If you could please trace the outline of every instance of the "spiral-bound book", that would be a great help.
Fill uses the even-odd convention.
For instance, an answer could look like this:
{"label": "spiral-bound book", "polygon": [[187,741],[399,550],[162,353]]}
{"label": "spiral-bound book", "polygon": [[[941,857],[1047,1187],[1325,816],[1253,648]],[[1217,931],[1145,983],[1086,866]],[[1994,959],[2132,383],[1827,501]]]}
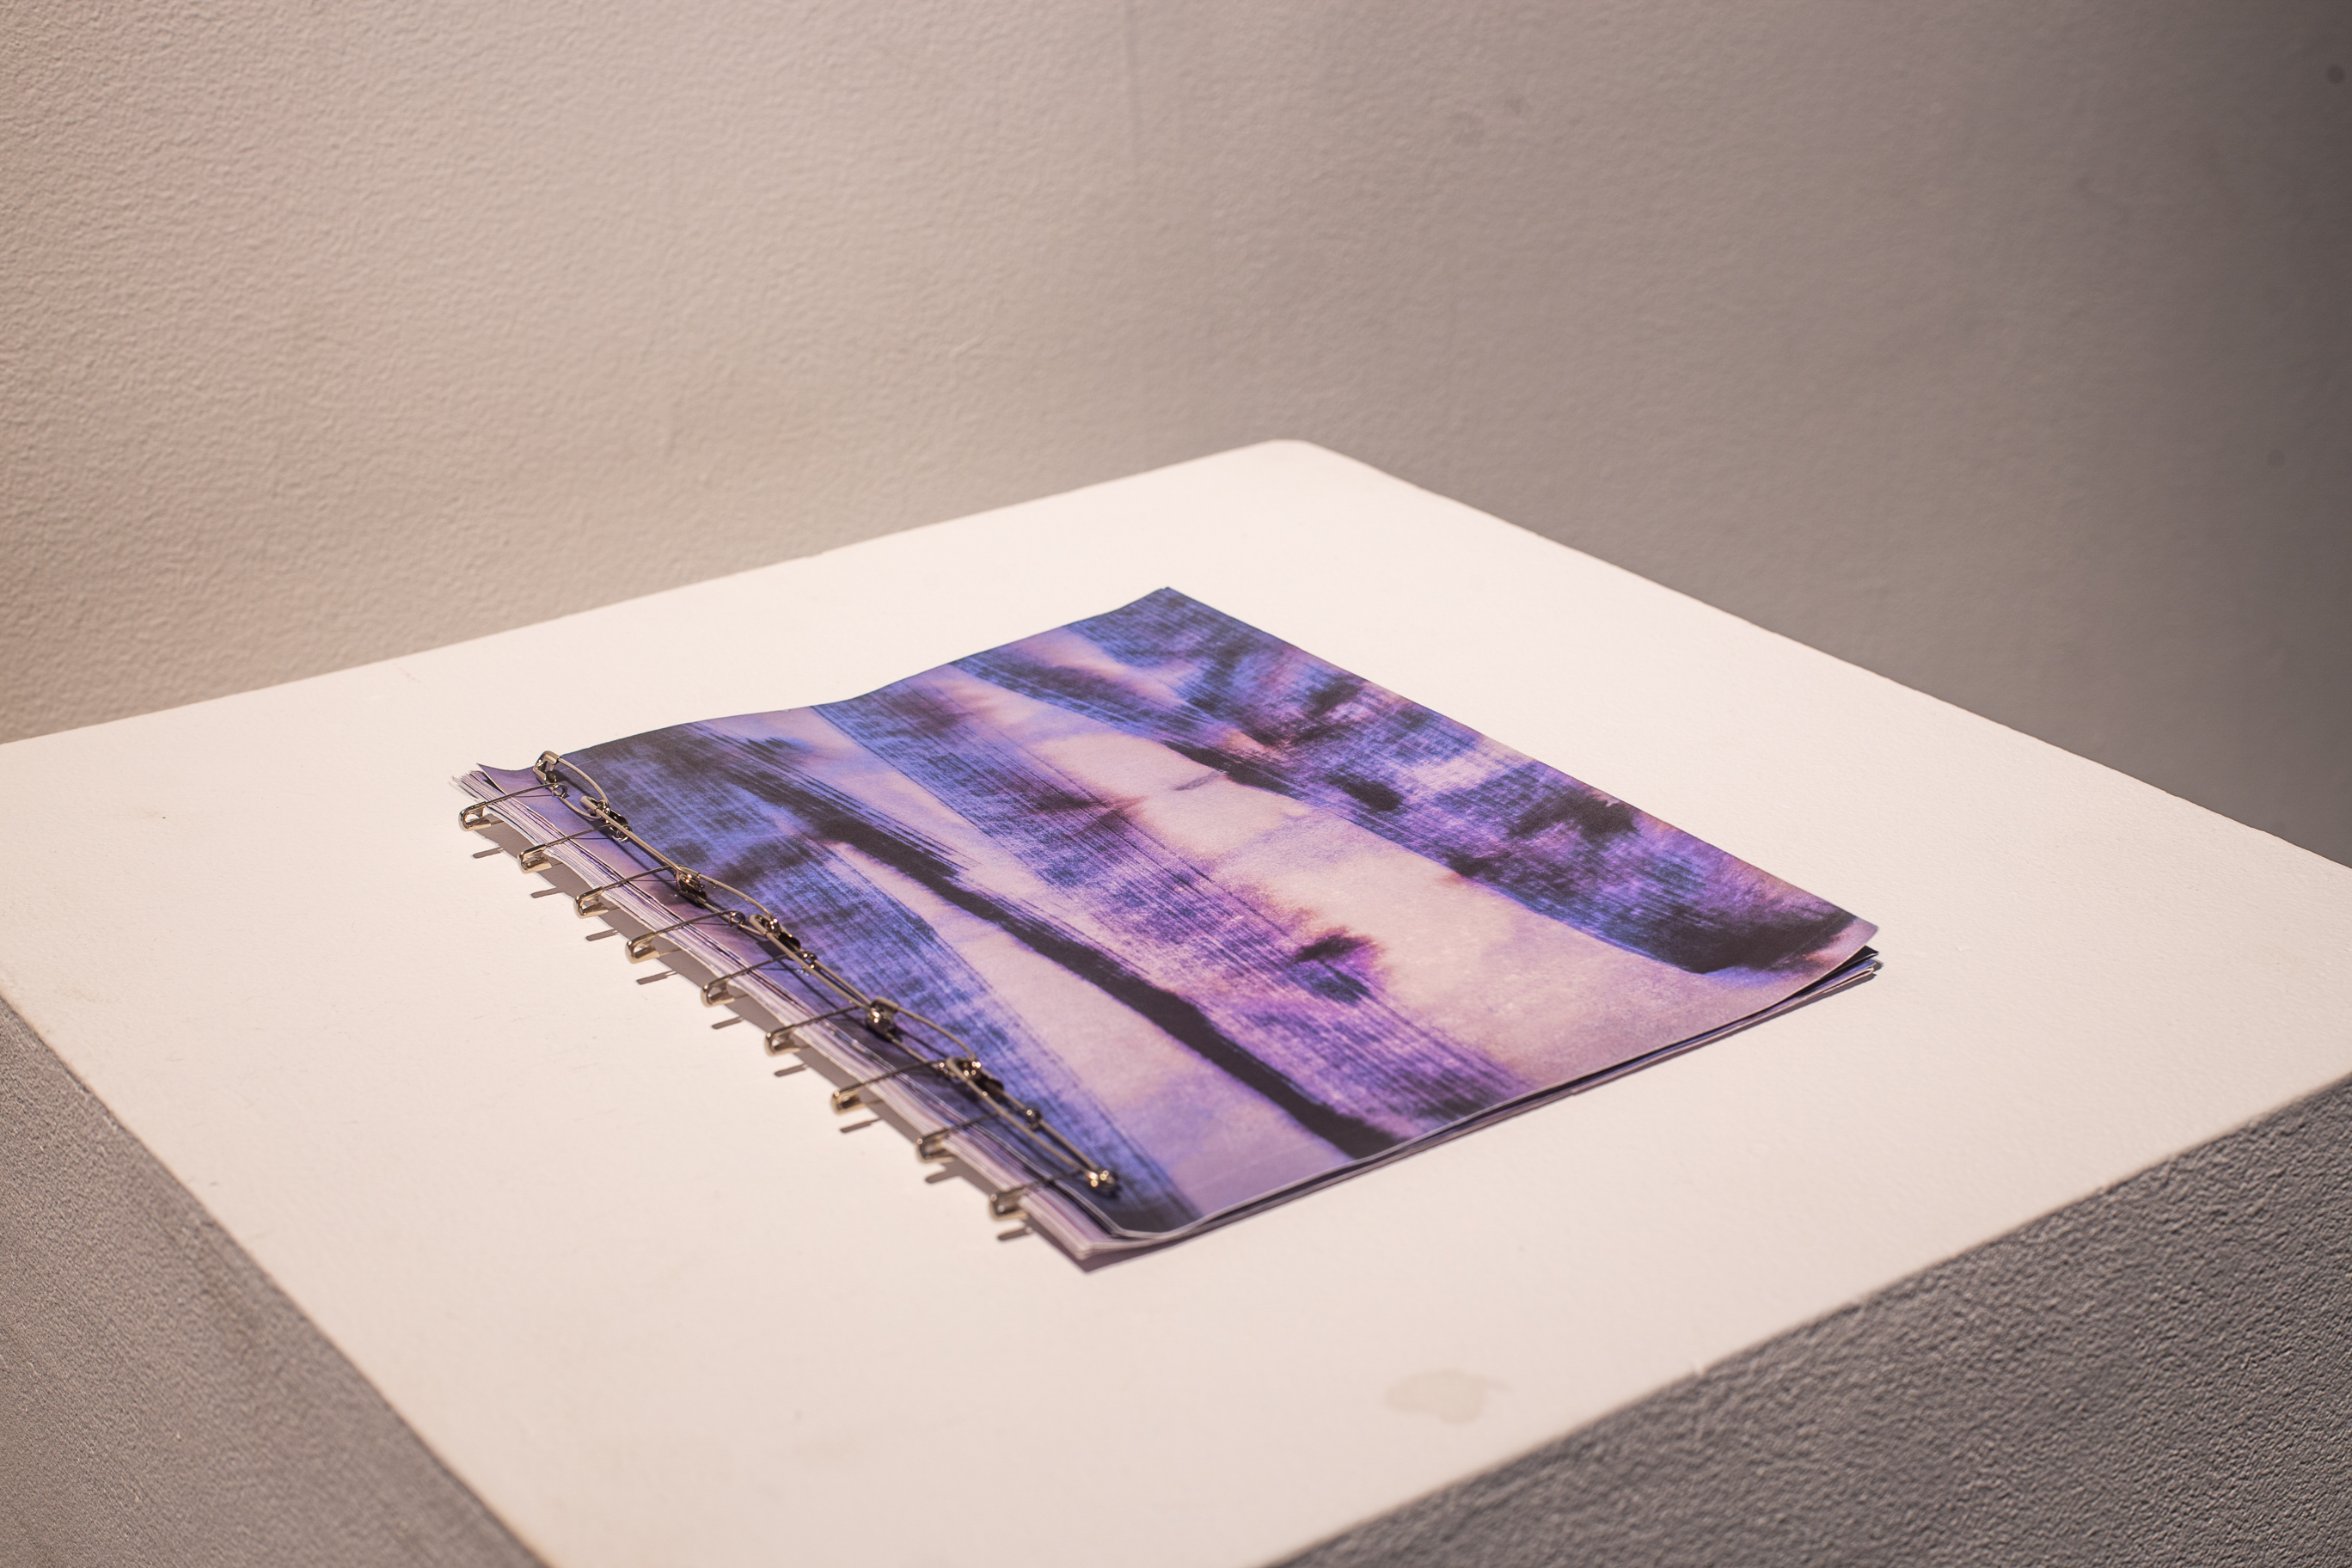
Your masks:
{"label": "spiral-bound book", "polygon": [[690,722],[465,778],[462,822],[566,899],[640,984],[669,979],[792,1072],[822,1074],[845,1131],[895,1129],[940,1179],[976,1184],[1008,1237],[1041,1234],[1084,1265],[1160,1247],[1712,1040],[1870,977],[1873,925],[1559,771],[1171,589],[1119,608],[936,668],[843,702]]}

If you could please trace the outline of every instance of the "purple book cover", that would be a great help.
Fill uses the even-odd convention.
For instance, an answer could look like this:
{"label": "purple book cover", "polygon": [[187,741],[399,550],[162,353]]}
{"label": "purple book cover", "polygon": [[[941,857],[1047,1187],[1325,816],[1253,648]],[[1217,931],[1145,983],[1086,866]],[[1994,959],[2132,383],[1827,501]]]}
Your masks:
{"label": "purple book cover", "polygon": [[[646,844],[757,900],[865,989],[934,1023],[1116,1182],[1047,1184],[1058,1223],[1042,1226],[1076,1254],[1165,1240],[1727,1030],[1869,973],[1872,925],[1576,779],[1171,589],[1126,606],[929,670],[844,702],[676,725],[569,754]],[[781,963],[737,986],[761,1025],[810,1015]],[[646,866],[604,848],[563,861],[583,886]],[[919,1136],[957,1108],[934,1087],[895,1104]],[[468,782],[478,795],[528,788],[530,773],[486,769]],[[580,821],[542,797],[529,823],[568,832]],[[730,956],[702,949],[697,981]],[[652,928],[650,907],[624,933]]]}

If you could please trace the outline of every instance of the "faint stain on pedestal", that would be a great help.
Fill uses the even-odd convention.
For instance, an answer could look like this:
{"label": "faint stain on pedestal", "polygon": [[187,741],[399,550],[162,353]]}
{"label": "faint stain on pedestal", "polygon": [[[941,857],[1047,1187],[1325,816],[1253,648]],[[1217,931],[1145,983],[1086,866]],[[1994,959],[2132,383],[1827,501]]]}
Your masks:
{"label": "faint stain on pedestal", "polygon": [[1431,1415],[1446,1423],[1459,1425],[1474,1420],[1481,1412],[1488,1392],[1504,1389],[1505,1384],[1451,1368],[1418,1373],[1402,1380],[1386,1391],[1385,1403],[1395,1410],[1411,1415]]}

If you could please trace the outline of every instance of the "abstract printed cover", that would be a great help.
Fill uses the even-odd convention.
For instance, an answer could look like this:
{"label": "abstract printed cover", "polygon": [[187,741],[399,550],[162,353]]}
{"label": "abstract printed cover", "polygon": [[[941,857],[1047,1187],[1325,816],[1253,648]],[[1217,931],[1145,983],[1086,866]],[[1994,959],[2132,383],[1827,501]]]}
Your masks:
{"label": "abstract printed cover", "polygon": [[[981,1062],[1118,1180],[1107,1193],[1068,1184],[1049,1232],[1076,1256],[1160,1242],[1715,1035],[1868,973],[1870,924],[1551,767],[1171,589],[1115,610],[937,668],[843,702],[677,725],[572,753],[648,843],[758,899],[865,987],[955,1031]],[[475,779],[508,790],[529,775],[487,769]]]}

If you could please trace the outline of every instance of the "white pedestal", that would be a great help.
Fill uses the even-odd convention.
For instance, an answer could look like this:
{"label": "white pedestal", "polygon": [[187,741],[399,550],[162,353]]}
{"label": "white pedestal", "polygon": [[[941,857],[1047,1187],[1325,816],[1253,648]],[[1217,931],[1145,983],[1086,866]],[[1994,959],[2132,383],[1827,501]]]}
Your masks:
{"label": "white pedestal", "polygon": [[[1275,443],[392,662],[1,749],[0,992],[494,1511],[560,1568],[665,1563],[1238,1568],[1272,1560],[1488,1467],[2352,1071],[2352,871],[1315,447]],[[1000,1245],[969,1189],[927,1186],[903,1142],[839,1136],[808,1076],[778,1082],[742,1030],[716,1035],[676,986],[640,988],[564,908],[457,830],[450,774],[687,720],[839,698],[1170,584],[1498,737],[1880,923],[1887,973],[1860,991],[1160,1255],[1085,1275],[1037,1242]]]}

